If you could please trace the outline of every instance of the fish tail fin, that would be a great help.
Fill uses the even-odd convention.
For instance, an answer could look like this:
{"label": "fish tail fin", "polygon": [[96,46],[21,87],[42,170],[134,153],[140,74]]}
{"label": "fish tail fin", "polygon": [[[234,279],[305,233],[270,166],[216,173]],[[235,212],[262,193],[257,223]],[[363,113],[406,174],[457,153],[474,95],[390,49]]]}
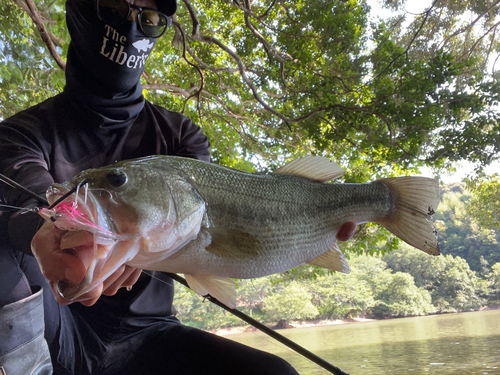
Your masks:
{"label": "fish tail fin", "polygon": [[417,176],[406,176],[376,180],[383,183],[390,189],[393,202],[393,208],[389,216],[376,222],[382,225],[391,232],[409,244],[431,255],[439,255],[440,253],[438,240],[436,231],[433,224],[432,217],[440,201],[439,188],[439,184],[435,179]]}

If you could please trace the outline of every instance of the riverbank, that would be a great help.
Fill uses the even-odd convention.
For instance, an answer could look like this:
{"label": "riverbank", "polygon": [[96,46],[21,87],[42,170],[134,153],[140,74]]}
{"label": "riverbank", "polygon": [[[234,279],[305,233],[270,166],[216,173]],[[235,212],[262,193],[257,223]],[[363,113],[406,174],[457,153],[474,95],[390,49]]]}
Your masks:
{"label": "riverbank", "polygon": [[[324,326],[344,324],[372,321],[377,319],[357,318],[351,319],[320,320],[310,321],[293,321],[287,322],[287,328],[301,328],[319,326]],[[211,333],[221,336],[225,336],[235,334],[250,332],[256,331],[257,329],[251,326],[243,326],[237,327],[224,328],[211,331]],[[272,325],[271,328],[275,328]]]}
{"label": "riverbank", "polygon": [[[380,319],[359,318],[345,319],[329,319],[323,320],[301,321],[286,321],[286,326],[280,326],[281,321],[276,325],[268,325],[269,328],[276,329],[285,329],[300,328],[320,326],[324,326],[344,324],[366,322],[391,319],[402,319],[400,317],[391,318],[388,317]],[[220,329],[209,331],[212,333],[221,336],[258,331],[255,327],[249,325],[245,326],[233,327]],[[500,305],[495,303],[488,306],[485,306],[477,311],[500,310]],[[441,312],[430,314],[428,316],[432,315],[455,314],[459,314],[462,312],[459,311],[455,312]]]}

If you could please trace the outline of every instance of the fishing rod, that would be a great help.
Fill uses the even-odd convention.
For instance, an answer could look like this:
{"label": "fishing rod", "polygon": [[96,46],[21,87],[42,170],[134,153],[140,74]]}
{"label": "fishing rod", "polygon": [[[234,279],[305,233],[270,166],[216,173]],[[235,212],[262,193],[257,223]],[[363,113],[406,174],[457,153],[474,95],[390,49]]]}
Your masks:
{"label": "fishing rod", "polygon": [[52,209],[58,205],[71,195],[81,187],[86,184],[91,180],[88,178],[84,180],[61,197],[52,204],[50,206],[48,201],[42,197],[41,197],[35,193],[13,180],[0,173],[0,181],[14,188],[22,191],[28,195],[36,200],[40,203],[45,206],[49,206],[48,208],[48,209]]}
{"label": "fishing rod", "polygon": [[[349,374],[301,346],[295,342],[289,339],[242,312],[236,309],[230,308],[213,297],[209,295],[203,297],[209,300],[209,301],[222,308],[263,332],[306,358],[310,360],[331,373],[337,375],[349,375]],[[171,278],[182,284],[187,288],[191,289],[184,278],[174,273],[167,273]]]}
{"label": "fishing rod", "polygon": [[45,206],[48,206],[49,204],[47,200],[28,189],[23,186],[15,181],[9,178],[2,174],[0,174],[0,181],[1,181],[10,186],[16,189],[18,189],[33,198],[39,203],[40,203]]}
{"label": "fishing rod", "polygon": [[[308,359],[315,363],[324,369],[335,375],[349,375],[349,374],[320,357],[311,352],[298,344],[282,335],[242,312],[236,309],[230,308],[215,298],[209,295],[203,296],[211,302],[227,311],[271,337]],[[0,181],[12,187],[22,191],[42,204],[48,206],[49,204],[46,200],[18,183],[1,174],[0,175]],[[53,208],[79,188],[88,182],[88,179],[87,179],[65,194],[50,206],[49,208]],[[186,287],[191,289],[185,279],[177,274],[173,273],[167,273],[170,277]]]}

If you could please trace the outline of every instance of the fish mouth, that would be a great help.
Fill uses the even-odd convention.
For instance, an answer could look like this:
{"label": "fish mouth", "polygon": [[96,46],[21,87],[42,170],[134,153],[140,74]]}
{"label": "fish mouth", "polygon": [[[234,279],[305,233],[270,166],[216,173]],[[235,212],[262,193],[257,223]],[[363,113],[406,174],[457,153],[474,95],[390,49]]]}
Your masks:
{"label": "fish mouth", "polygon": [[[66,279],[58,281],[58,292],[60,296],[69,301],[73,301],[94,288],[106,279],[124,263],[123,258],[127,258],[115,253],[116,244],[129,240],[129,236],[117,233],[116,227],[112,219],[104,208],[98,197],[86,188],[80,189],[69,195],[68,194],[75,186],[67,182],[62,184],[54,184],[47,192],[47,198],[51,207],[42,209],[38,212],[45,220],[53,222],[55,226],[63,231],[59,248],[64,252],[77,257],[82,263],[86,270],[83,279],[78,283],[74,283]],[[67,195],[62,201],[57,201]]]}

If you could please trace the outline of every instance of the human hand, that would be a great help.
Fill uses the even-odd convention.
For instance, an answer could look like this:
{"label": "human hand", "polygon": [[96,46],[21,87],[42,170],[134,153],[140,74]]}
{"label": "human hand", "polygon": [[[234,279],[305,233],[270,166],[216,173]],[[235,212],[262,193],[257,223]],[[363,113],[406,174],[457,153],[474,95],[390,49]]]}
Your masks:
{"label": "human hand", "polygon": [[43,274],[48,280],[54,295],[57,302],[64,305],[68,305],[74,302],[79,302],[86,306],[90,306],[96,303],[101,295],[112,296],[122,287],[132,287],[138,279],[142,271],[129,266],[123,265],[112,274],[102,283],[98,285],[93,289],[79,297],[71,301],[64,299],[60,294],[58,290],[58,281],[66,281],[77,286],[83,279],[87,269],[92,259],[92,235],[87,232],[82,232],[82,235],[89,235],[89,245],[83,245],[68,249],[61,249],[61,244],[67,231],[63,231],[50,222],[45,222],[33,238],[31,243],[32,251],[38,262],[40,268]]}

